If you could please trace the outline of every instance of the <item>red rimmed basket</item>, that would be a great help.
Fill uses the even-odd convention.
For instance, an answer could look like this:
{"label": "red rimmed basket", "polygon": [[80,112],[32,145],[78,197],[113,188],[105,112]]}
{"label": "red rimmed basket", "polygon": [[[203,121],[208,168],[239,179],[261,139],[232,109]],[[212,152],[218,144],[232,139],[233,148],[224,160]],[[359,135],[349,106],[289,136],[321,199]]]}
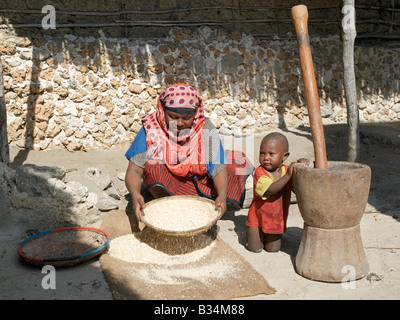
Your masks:
{"label": "red rimmed basket", "polygon": [[96,228],[88,227],[68,227],[49,230],[39,233],[28,238],[19,244],[17,251],[20,256],[27,262],[38,266],[51,265],[57,267],[63,267],[72,266],[90,259],[102,253],[107,250],[109,242],[109,235],[104,231]]}

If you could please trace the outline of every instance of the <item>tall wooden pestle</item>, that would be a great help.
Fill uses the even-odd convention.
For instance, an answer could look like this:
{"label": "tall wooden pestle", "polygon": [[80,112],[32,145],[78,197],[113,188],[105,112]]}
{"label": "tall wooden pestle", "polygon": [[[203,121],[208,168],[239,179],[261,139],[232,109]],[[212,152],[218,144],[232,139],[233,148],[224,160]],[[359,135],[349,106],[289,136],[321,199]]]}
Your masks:
{"label": "tall wooden pestle", "polygon": [[299,46],[300,61],[302,72],[306,96],[307,105],[315,156],[315,167],[321,169],[327,169],[327,161],[325,140],[320,109],[319,99],[315,76],[309,39],[307,22],[308,18],[308,8],[304,5],[297,5],[292,8],[291,12],[294,23]]}

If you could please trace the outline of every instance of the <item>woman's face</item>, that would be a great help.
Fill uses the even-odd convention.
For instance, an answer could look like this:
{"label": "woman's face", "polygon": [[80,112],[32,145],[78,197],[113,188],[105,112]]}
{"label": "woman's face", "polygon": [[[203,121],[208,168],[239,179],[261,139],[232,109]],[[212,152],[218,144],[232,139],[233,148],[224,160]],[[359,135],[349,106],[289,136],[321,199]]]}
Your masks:
{"label": "woman's face", "polygon": [[194,119],[194,114],[187,115],[183,114],[180,114],[170,110],[165,110],[165,116],[167,124],[170,130],[176,134],[178,136],[183,134],[185,129],[190,129],[193,123]]}

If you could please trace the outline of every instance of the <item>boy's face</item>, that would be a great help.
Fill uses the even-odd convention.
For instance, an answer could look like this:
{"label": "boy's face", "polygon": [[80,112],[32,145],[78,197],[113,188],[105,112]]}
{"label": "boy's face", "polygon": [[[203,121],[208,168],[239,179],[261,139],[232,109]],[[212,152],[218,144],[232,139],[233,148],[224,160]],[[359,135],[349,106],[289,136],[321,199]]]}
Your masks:
{"label": "boy's face", "polygon": [[274,172],[281,167],[282,163],[286,160],[289,155],[289,152],[285,151],[282,144],[278,139],[271,138],[263,140],[260,146],[259,161],[261,165],[265,169],[270,172]]}

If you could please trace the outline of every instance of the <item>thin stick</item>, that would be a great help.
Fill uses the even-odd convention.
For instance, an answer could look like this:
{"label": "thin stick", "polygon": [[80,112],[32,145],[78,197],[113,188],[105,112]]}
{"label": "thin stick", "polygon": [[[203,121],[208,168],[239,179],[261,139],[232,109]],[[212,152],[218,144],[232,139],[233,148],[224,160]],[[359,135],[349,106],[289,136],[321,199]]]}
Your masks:
{"label": "thin stick", "polygon": [[379,249],[392,250],[396,250],[400,249],[399,247],[363,247],[366,249]]}

